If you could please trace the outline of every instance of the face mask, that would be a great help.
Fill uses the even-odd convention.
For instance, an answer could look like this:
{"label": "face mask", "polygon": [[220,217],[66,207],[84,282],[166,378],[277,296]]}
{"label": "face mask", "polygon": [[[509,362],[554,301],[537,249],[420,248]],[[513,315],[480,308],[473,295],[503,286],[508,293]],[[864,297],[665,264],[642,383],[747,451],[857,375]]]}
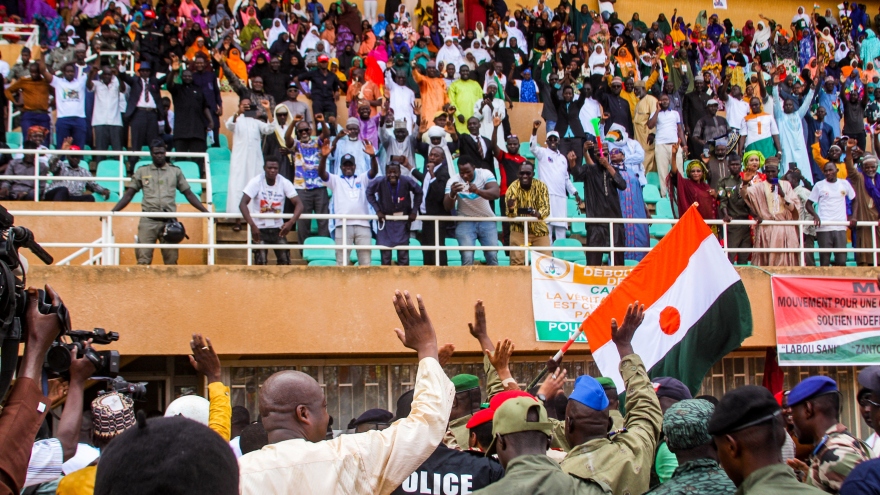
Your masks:
{"label": "face mask", "polygon": [[561,88],[561,84],[559,83],[555,83],[554,86],[555,89],[557,89]]}
{"label": "face mask", "polygon": [[736,53],[738,52],[738,48],[731,48],[730,51],[732,53]]}

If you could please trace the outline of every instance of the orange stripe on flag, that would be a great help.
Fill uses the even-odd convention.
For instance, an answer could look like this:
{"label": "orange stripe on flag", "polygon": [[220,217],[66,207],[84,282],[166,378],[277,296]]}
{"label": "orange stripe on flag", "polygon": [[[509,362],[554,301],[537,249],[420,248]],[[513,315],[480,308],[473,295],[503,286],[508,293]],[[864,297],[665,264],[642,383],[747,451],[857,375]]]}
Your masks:
{"label": "orange stripe on flag", "polygon": [[647,308],[654,304],[670,288],[687,266],[691,257],[703,242],[712,232],[695,207],[691,206],[670,231],[639,263],[625,280],[612,291],[588,317],[581,325],[588,340],[590,349],[594,352],[611,340],[610,322],[613,317],[621,324],[626,313],[627,306],[637,300]]}

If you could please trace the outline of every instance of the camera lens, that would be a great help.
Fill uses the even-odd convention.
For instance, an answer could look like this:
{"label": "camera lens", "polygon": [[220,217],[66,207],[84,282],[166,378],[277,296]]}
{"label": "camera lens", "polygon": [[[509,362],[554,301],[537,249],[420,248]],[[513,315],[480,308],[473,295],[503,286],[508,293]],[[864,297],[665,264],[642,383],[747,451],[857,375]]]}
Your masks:
{"label": "camera lens", "polygon": [[48,351],[46,355],[46,362],[51,370],[57,373],[61,373],[66,371],[69,369],[71,362],[70,350],[63,344],[55,343]]}

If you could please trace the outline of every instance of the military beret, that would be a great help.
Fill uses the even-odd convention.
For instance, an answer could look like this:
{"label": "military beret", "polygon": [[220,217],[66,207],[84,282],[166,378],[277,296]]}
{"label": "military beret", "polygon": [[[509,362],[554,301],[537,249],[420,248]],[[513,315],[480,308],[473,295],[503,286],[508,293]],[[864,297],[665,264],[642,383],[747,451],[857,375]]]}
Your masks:
{"label": "military beret", "polygon": [[367,410],[354,420],[350,426],[351,429],[362,424],[371,423],[390,423],[393,418],[393,414],[389,411],[376,408]]}
{"label": "military beret", "polygon": [[858,377],[858,381],[860,385],[874,392],[880,393],[880,366],[868,366],[859,372]]}
{"label": "military beret", "polygon": [[483,424],[487,423],[493,420],[495,410],[487,408],[474,413],[465,426],[469,429],[471,429]]}
{"label": "military beret", "polygon": [[601,385],[603,389],[611,389],[616,390],[617,388],[615,384],[611,378],[607,377],[599,377],[595,380]]}
{"label": "military beret", "polygon": [[569,397],[569,400],[574,400],[592,409],[599,411],[605,410],[609,406],[609,401],[602,386],[597,379],[587,375],[580,375],[575,382],[574,389]]}
{"label": "military beret", "polygon": [[715,409],[708,424],[708,433],[712,435],[722,435],[760,424],[771,419],[781,413],[781,408],[769,390],[761,386],[747,385],[732,390],[724,395]]}
{"label": "military beret", "polygon": [[489,404],[489,409],[497,410],[500,405],[507,400],[518,397],[534,397],[527,392],[520,390],[511,390],[498,393],[491,398]]}
{"label": "military beret", "polygon": [[670,407],[663,416],[662,430],[667,440],[667,444],[671,451],[691,449],[706,444],[712,440],[708,432],[708,423],[715,409],[713,403],[700,399],[687,399],[679,402]]}
{"label": "military beret", "polygon": [[679,401],[684,400],[693,399],[692,395],[687,386],[677,379],[670,377],[660,377],[652,380],[656,393],[658,397],[667,397]]}
{"label": "military beret", "polygon": [[468,374],[461,374],[454,376],[451,380],[455,388],[456,393],[465,391],[477,388],[480,386],[478,377]]}
{"label": "military beret", "polygon": [[788,406],[792,407],[812,397],[838,391],[837,383],[829,377],[825,376],[812,376],[803,380],[791,390],[788,396]]}

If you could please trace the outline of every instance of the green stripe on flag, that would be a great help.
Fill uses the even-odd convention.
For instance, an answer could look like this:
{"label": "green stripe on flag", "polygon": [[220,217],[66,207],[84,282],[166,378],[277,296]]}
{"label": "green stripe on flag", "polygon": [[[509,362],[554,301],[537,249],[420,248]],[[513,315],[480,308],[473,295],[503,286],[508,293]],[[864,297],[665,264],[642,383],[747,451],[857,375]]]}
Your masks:
{"label": "green stripe on flag", "polygon": [[677,378],[688,386],[692,394],[696,395],[706,374],[714,364],[731,352],[741,346],[742,342],[752,334],[752,316],[748,297],[741,279],[729,287],[723,292],[696,323],[688,329],[684,338],[667,352],[665,356],[651,367],[648,373],[651,378],[666,376]]}
{"label": "green stripe on flag", "polygon": [[780,364],[784,361],[787,365],[800,364],[813,366],[818,365],[875,365],[880,363],[880,336],[873,336],[839,345],[825,344],[821,342],[809,344],[807,352],[791,353],[793,352],[779,353]]}

